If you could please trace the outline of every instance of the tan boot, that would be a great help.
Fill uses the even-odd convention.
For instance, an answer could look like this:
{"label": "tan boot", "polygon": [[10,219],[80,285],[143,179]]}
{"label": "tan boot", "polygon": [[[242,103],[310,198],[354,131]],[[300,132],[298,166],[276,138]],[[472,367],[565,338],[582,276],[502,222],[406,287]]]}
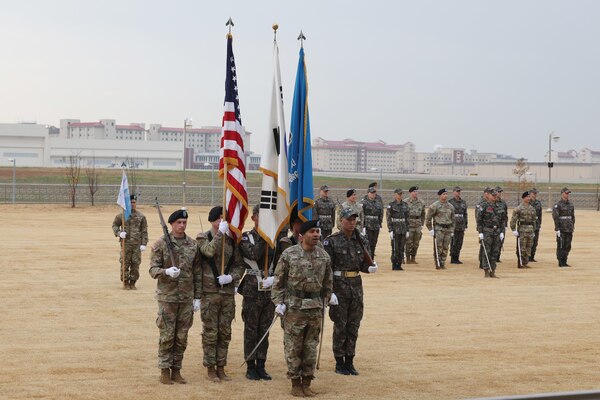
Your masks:
{"label": "tan boot", "polygon": [[418,263],[415,258],[417,256],[412,256],[412,264],[418,264]]}
{"label": "tan boot", "polygon": [[224,370],[224,367],[222,366],[217,366],[217,370],[216,371],[218,378],[222,381],[230,381],[231,379],[231,378],[227,376]]}
{"label": "tan boot", "polygon": [[210,366],[208,367],[207,368],[208,376],[209,380],[213,381],[214,382],[219,382],[221,381],[217,375],[216,371],[214,366]]}
{"label": "tan boot", "polygon": [[172,385],[173,383],[173,381],[171,379],[170,369],[168,368],[162,368],[161,371],[160,382],[163,384]]}
{"label": "tan boot", "polygon": [[292,387],[291,392],[292,396],[299,397],[304,397],[305,395],[303,391],[302,383],[301,382],[301,378],[294,378],[290,381],[292,381]]}
{"label": "tan boot", "polygon": [[187,382],[181,375],[179,369],[172,369],[171,372],[171,380],[174,382],[182,384],[186,384]]}
{"label": "tan boot", "polygon": [[305,397],[312,397],[316,396],[317,393],[313,391],[310,387],[311,382],[313,378],[312,376],[308,377],[309,376],[306,376],[302,378],[302,384],[301,382],[303,392]]}

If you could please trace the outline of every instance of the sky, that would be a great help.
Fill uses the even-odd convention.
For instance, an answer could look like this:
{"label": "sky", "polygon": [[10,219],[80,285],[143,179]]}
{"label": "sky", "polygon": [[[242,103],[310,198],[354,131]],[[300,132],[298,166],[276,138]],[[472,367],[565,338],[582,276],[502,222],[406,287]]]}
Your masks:
{"label": "sky", "polygon": [[304,43],[309,89],[308,97],[312,136],[332,140],[384,141],[390,144],[414,143],[417,151],[430,152],[438,145],[524,157],[532,161],[544,161],[550,133],[561,137],[552,150],[589,149],[600,151],[600,61],[600,0],[406,0],[354,2],[331,0],[292,2],[287,1],[113,0],[26,0],[3,2],[0,18],[0,123],[33,122],[58,126],[61,117],[95,121],[106,118],[116,119],[118,124],[137,122],[182,127],[186,117],[192,118],[194,126],[220,126],[223,113],[227,20],[232,18],[242,123],[253,133],[251,150],[260,153],[268,128],[272,76],[273,22],[280,25],[277,33],[288,131],[300,42],[296,40],[301,29],[307,38]]}

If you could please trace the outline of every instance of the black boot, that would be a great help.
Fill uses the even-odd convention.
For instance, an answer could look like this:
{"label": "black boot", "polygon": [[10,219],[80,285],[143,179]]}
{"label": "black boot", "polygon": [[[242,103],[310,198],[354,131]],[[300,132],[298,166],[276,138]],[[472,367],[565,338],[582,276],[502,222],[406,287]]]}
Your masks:
{"label": "black boot", "polygon": [[336,363],[335,373],[345,375],[350,375],[350,373],[345,366],[344,357],[335,357]]}
{"label": "black boot", "polygon": [[256,362],[256,371],[260,379],[267,380],[272,380],[272,377],[266,372],[265,367],[265,361],[267,360],[261,359],[257,359]]}
{"label": "black boot", "polygon": [[247,367],[246,378],[250,380],[259,380],[261,379],[257,372],[256,363],[255,365],[255,360],[248,360],[247,363]]}
{"label": "black boot", "polygon": [[451,262],[449,263],[454,264],[458,264],[456,257],[452,256],[451,257]]}
{"label": "black boot", "polygon": [[354,356],[346,356],[345,359],[345,366],[350,375],[359,375],[358,371],[355,368],[353,364],[353,362]]}

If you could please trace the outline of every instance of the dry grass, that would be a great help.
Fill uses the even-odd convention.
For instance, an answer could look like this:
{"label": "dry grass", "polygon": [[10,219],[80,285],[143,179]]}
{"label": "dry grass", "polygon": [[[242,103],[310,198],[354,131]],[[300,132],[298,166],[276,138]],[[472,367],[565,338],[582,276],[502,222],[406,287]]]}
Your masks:
{"label": "dry grass", "polygon": [[[541,392],[593,389],[598,387],[597,367],[600,361],[600,292],[597,284],[600,273],[594,234],[598,213],[590,211],[579,212],[570,269],[558,269],[554,254],[554,241],[550,217],[545,218],[537,262],[531,270],[516,270],[513,237],[509,237],[498,272],[501,280],[484,279],[476,264],[477,244],[473,227],[466,235],[462,266],[450,265],[448,271],[435,271],[431,254],[431,238],[424,236],[418,257],[419,265],[409,265],[405,272],[392,272],[388,260],[390,248],[386,235],[381,236],[378,258],[381,268],[379,274],[364,277],[366,308],[359,339],[356,364],[361,374],[358,378],[334,375],[331,348],[331,321],[327,319],[321,371],[313,385],[322,399],[351,398],[449,399]],[[155,283],[147,274],[148,254],[144,254],[138,291],[123,291],[118,280],[118,245],[109,228],[118,206],[75,208],[38,205],[18,206],[2,205],[0,211],[2,257],[0,351],[4,358],[0,371],[0,398],[13,399],[53,398],[58,399],[162,399],[170,397],[199,398],[288,398],[290,384],[285,378],[281,330],[277,325],[272,332],[268,369],[275,379],[270,382],[247,382],[242,362],[242,327],[239,296],[228,370],[234,381],[221,384],[208,383],[201,363],[200,321],[198,316],[192,329],[182,372],[190,383],[168,387],[159,384],[156,363],[158,332],[154,322],[156,317]],[[194,235],[200,230],[199,213],[206,222],[206,209],[192,208],[187,232]],[[161,233],[154,209],[142,207],[149,220],[151,242]]]}

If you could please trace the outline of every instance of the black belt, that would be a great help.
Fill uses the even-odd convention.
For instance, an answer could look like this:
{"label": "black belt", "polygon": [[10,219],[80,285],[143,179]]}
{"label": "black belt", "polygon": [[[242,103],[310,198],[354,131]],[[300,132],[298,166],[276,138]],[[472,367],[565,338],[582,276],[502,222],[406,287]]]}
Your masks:
{"label": "black belt", "polygon": [[449,228],[453,225],[451,224],[436,224],[436,227]]}
{"label": "black belt", "polygon": [[518,225],[523,226],[531,226],[534,224],[532,223],[521,223]]}
{"label": "black belt", "polygon": [[421,217],[419,216],[415,216],[417,217],[413,216],[409,216],[410,219],[421,219]]}
{"label": "black belt", "polygon": [[290,294],[296,297],[302,298],[305,299],[316,299],[321,297],[321,292],[309,292],[298,290],[294,290],[296,289],[289,288],[288,290]]}

